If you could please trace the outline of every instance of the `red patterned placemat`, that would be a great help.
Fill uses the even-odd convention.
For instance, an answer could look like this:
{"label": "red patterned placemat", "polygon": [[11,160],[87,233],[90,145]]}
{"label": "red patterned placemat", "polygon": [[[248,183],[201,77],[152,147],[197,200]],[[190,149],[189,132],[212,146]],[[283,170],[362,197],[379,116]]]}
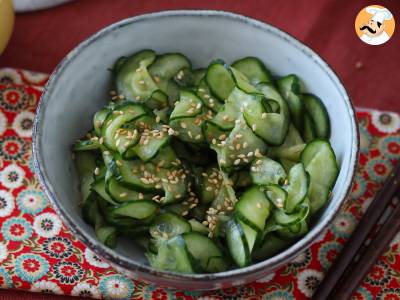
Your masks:
{"label": "red patterned placemat", "polygon": [[[315,288],[339,252],[369,204],[374,194],[378,191],[393,165],[400,157],[400,117],[397,113],[361,110],[356,113],[360,126],[361,148],[360,162],[351,197],[333,223],[310,249],[300,255],[293,261],[272,274],[253,283],[243,286],[210,292],[177,291],[130,280],[115,271],[74,237],[63,224],[45,198],[33,173],[31,150],[31,128],[35,109],[41,94],[41,88],[47,79],[48,75],[13,69],[0,69],[0,288],[14,288],[40,292],[60,294],[89,296],[95,298],[116,299],[226,299],[257,299],[263,297],[267,299],[305,299],[310,298]],[[400,295],[400,235],[398,235],[354,295],[355,299],[398,299]]]}

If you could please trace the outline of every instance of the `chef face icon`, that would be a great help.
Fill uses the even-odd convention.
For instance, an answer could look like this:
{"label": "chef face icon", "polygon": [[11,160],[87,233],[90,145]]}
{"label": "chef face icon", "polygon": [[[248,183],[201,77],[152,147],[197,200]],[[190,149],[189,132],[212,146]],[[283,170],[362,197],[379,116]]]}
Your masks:
{"label": "chef face icon", "polygon": [[[393,33],[394,29],[394,19],[390,11],[384,7],[376,6],[368,6],[359,13],[356,20],[356,30],[361,40],[366,43],[372,45],[379,45],[384,43],[388,41]],[[386,30],[389,24],[391,30]]]}
{"label": "chef face icon", "polygon": [[380,22],[376,21],[375,21],[371,19],[366,23],[361,26],[360,31],[361,29],[364,33],[366,35],[372,38],[378,36],[383,33],[386,26]]}

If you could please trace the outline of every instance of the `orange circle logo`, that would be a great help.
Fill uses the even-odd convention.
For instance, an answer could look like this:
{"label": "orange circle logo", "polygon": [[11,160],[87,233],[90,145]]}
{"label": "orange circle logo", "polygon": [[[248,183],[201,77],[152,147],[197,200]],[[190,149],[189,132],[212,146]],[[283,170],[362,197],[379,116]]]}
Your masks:
{"label": "orange circle logo", "polygon": [[371,5],[362,9],[358,14],[355,21],[355,27],[356,33],[361,40],[365,43],[371,45],[380,45],[387,42],[390,39],[394,32],[395,26],[395,21],[392,13],[386,8],[382,6],[378,5]]}

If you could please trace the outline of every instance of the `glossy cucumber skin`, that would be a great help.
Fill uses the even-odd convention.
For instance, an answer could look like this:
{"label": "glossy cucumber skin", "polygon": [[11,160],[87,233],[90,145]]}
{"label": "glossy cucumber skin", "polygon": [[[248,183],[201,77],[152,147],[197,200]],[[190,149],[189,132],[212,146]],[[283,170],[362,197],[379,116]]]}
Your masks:
{"label": "glossy cucumber skin", "polygon": [[94,129],[72,147],[76,155],[83,199],[81,206],[84,220],[93,226],[98,239],[109,247],[116,247],[118,236],[130,237],[143,248],[151,265],[157,269],[185,273],[208,273],[221,272],[234,267],[246,267],[254,261],[271,257],[307,233],[312,216],[328,201],[339,171],[334,152],[328,140],[330,133],[329,115],[321,100],[315,95],[302,93],[299,76],[291,75],[276,79],[258,58],[248,57],[237,60],[230,66],[221,60],[212,61],[207,68],[193,70],[190,61],[181,53],[167,53],[159,56],[153,50],[145,50],[117,60],[112,69],[116,90],[112,95],[112,101],[93,117]]}

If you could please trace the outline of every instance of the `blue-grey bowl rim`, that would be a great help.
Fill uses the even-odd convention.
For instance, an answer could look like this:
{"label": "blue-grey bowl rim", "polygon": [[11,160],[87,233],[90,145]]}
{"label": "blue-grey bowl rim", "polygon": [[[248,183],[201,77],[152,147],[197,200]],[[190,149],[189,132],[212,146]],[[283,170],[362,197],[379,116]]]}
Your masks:
{"label": "blue-grey bowl rim", "polygon": [[[350,192],[358,161],[359,147],[359,134],[354,107],[342,83],[329,64],[310,48],[289,34],[269,24],[239,14],[218,10],[171,10],[145,14],[125,19],[107,26],[94,34],[82,42],[76,47],[60,62],[51,75],[45,87],[36,111],[32,132],[34,168],[42,188],[53,207],[62,220],[75,235],[80,240],[99,255],[122,268],[132,271],[136,271],[149,274],[177,279],[198,281],[237,278],[244,274],[254,273],[268,268],[272,271],[283,262],[294,257],[309,247],[314,241],[331,222]],[[353,141],[350,161],[352,165],[351,172],[347,174],[345,184],[346,188],[340,191],[340,200],[330,210],[323,220],[315,226],[303,237],[287,249],[268,259],[251,265],[247,267],[234,269],[219,273],[205,274],[186,274],[157,270],[149,266],[138,263],[126,257],[107,247],[76,226],[72,218],[64,209],[61,203],[57,201],[43,168],[43,162],[40,155],[40,128],[44,107],[49,100],[51,92],[58,76],[79,53],[94,41],[119,28],[138,22],[159,18],[178,17],[207,17],[223,17],[229,19],[238,20],[244,23],[271,33],[285,40],[297,48],[319,65],[340,92],[346,103],[349,115],[351,116]]]}

